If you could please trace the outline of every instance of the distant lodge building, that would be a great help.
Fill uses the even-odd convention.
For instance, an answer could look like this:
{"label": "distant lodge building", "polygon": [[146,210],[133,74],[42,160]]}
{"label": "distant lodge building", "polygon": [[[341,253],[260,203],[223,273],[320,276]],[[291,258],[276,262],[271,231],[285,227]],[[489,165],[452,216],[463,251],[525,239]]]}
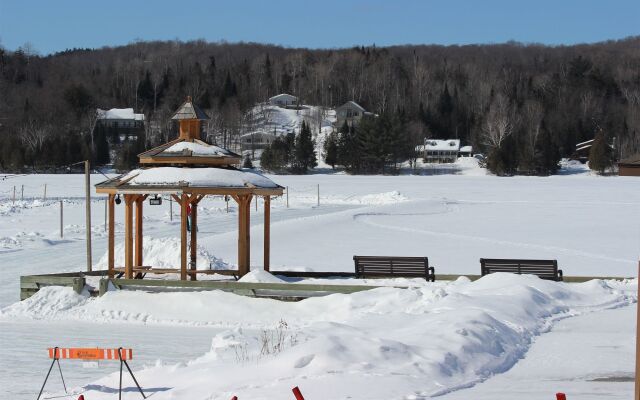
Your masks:
{"label": "distant lodge building", "polygon": [[145,116],[141,114],[134,113],[133,108],[126,108],[122,109],[114,108],[109,110],[97,109],[96,128],[102,130],[106,133],[107,137],[113,140],[119,141],[137,138],[140,133],[144,132]]}
{"label": "distant lodge building", "polygon": [[241,142],[241,150],[254,150],[263,149],[270,145],[275,140],[277,136],[271,133],[259,132],[250,133],[244,134],[240,136]]}
{"label": "distant lodge building", "polygon": [[270,98],[269,99],[269,104],[285,108],[289,106],[294,106],[298,104],[298,97],[288,94],[284,93],[283,94],[279,94]]}
{"label": "distant lodge building", "polygon": [[619,176],[635,176],[640,177],[640,153],[633,156],[623,160],[618,163],[618,172]]}
{"label": "distant lodge building", "polygon": [[460,139],[455,139],[439,140],[433,139],[426,139],[424,145],[415,147],[417,152],[421,152],[425,163],[451,163],[456,162],[459,156],[471,156],[472,150],[471,146],[460,147]]}
{"label": "distant lodge building", "polygon": [[348,126],[353,127],[357,126],[361,120],[365,115],[372,115],[372,116],[376,115],[367,111],[361,106],[354,101],[348,101],[336,109],[336,126],[339,130],[344,124],[346,122]]}

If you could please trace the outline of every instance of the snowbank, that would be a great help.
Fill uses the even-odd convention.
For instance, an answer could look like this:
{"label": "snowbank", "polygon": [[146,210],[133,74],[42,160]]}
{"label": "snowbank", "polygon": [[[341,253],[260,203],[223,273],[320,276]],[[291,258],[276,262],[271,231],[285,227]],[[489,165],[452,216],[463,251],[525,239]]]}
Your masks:
{"label": "snowbank", "polygon": [[[178,268],[181,264],[181,242],[179,238],[155,238],[144,235],[143,242],[143,265],[152,266],[158,268]],[[196,254],[196,265],[197,269],[229,269],[228,265],[221,260],[217,258],[202,247],[198,246]],[[124,242],[115,245],[115,266],[123,266],[125,262],[124,255]],[[101,258],[95,266],[96,269],[106,269],[108,266],[108,250]]]}
{"label": "snowbank", "polygon": [[[558,319],[629,304],[637,299],[637,281],[615,282],[598,280],[580,284],[548,282],[532,276],[493,274],[474,282],[465,279],[408,289],[384,288],[348,295],[339,294],[292,303],[244,297],[217,291],[194,293],[149,293],[125,291],[110,292],[101,298],[90,299],[72,293],[69,288],[47,288],[31,298],[0,310],[0,319],[31,318],[78,321],[127,322],[198,326],[209,325],[229,328],[213,338],[211,352],[185,365],[151,367],[135,373],[144,386],[171,388],[153,395],[158,399],[181,398],[229,399],[232,395],[256,399],[282,398],[294,386],[299,385],[307,398],[400,399],[431,397],[470,386],[509,369],[524,356],[535,337],[548,331]],[[118,374],[111,374],[90,387],[115,387]],[[93,389],[84,394],[90,399],[105,399],[113,394]],[[251,279],[265,279],[266,274],[254,273]]]}
{"label": "snowbank", "polygon": [[190,151],[195,156],[222,156],[231,154],[229,151],[214,145],[197,143],[191,142],[180,142],[171,146],[163,151],[163,153],[180,153],[186,150]]}

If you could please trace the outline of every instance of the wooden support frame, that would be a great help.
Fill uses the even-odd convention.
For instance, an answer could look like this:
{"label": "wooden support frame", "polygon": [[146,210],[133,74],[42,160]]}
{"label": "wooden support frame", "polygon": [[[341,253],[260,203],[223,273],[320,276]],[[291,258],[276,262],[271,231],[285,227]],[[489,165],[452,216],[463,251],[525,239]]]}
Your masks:
{"label": "wooden support frame", "polygon": [[137,195],[134,201],[136,210],[135,215],[136,221],[135,244],[135,257],[134,266],[143,266],[143,206],[144,202],[149,195]]}
{"label": "wooden support frame", "polygon": [[189,264],[190,268],[190,280],[194,281],[198,278],[196,276],[197,264],[197,239],[198,225],[197,216],[198,204],[204,197],[204,195],[192,195],[189,200],[191,205],[191,223],[190,242],[191,246],[190,253],[190,260]]}
{"label": "wooden support frame", "polygon": [[263,246],[264,256],[263,262],[265,271],[270,271],[270,196],[264,196],[264,239]]}
{"label": "wooden support frame", "polygon": [[238,232],[238,267],[239,275],[242,276],[246,275],[250,270],[250,205],[253,197],[250,193],[249,195],[234,195],[232,196],[239,206],[238,217],[238,223],[239,227]]}
{"label": "wooden support frame", "polygon": [[108,197],[108,274],[109,278],[114,278],[115,256],[114,252],[115,242],[115,194],[109,194]]}
{"label": "wooden support frame", "polygon": [[128,280],[133,278],[133,205],[136,195],[124,194],[125,212],[125,276]]}

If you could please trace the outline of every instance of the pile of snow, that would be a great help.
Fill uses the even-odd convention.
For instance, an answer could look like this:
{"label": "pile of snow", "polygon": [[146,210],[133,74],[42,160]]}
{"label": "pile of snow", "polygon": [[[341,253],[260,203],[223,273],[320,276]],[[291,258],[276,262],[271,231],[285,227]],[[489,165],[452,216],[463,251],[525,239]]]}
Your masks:
{"label": "pile of snow", "polygon": [[[149,367],[135,374],[147,387],[165,387],[170,389],[154,394],[158,399],[179,398],[229,398],[233,395],[249,398],[280,398],[299,384],[307,398],[351,398],[355,399],[426,398],[468,387],[509,369],[525,355],[535,337],[548,331],[559,319],[631,304],[637,300],[637,281],[615,282],[598,280],[580,284],[572,284],[544,281],[532,276],[493,274],[474,282],[464,278],[448,283],[437,283],[409,289],[381,288],[349,295],[339,294],[292,303],[237,296],[226,292],[154,293],[115,291],[97,299],[73,294],[70,288],[47,288],[29,299],[0,310],[0,319],[25,318],[77,321],[81,320],[227,327],[226,331],[214,336],[210,353],[185,365]],[[95,387],[117,387],[118,374],[114,373],[87,387],[86,398],[106,399],[113,394],[100,391]],[[265,274],[254,274],[254,279],[263,279]]]}
{"label": "pile of snow", "polygon": [[[179,268],[181,264],[181,241],[177,238],[156,238],[144,236],[143,241],[143,265],[158,268]],[[200,246],[198,246],[196,254],[196,269],[230,269],[228,265],[208,252],[208,251]],[[125,244],[123,242],[115,245],[115,266],[124,266],[125,262],[124,254]],[[108,250],[101,258],[95,266],[98,269],[106,269],[108,266]]]}
{"label": "pile of snow", "polygon": [[257,269],[251,271],[240,279],[239,282],[267,283],[286,283],[282,279],[278,278],[270,273],[261,269]]}
{"label": "pile of snow", "polygon": [[134,185],[157,185],[178,186],[187,184],[193,187],[244,187],[251,185],[261,188],[275,188],[279,186],[269,179],[257,173],[232,169],[212,168],[187,168],[165,167],[157,167],[148,169],[137,169],[128,173],[122,180],[126,180],[133,177],[128,183]]}

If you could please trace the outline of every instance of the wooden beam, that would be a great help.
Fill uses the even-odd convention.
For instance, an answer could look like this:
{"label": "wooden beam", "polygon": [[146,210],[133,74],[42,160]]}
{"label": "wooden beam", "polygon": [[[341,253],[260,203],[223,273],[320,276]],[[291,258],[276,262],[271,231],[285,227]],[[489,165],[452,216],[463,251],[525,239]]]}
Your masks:
{"label": "wooden beam", "polygon": [[181,211],[181,261],[180,280],[186,280],[187,276],[187,216],[188,194],[182,194],[180,199]]}
{"label": "wooden beam", "polygon": [[270,196],[265,196],[264,199],[264,245],[263,243],[264,251],[264,270],[269,272],[270,268]]}
{"label": "wooden beam", "polygon": [[114,257],[115,235],[115,195],[110,193],[108,196],[108,274],[109,278],[113,278],[115,276],[114,271]]}
{"label": "wooden beam", "polygon": [[135,206],[136,210],[135,217],[136,221],[135,244],[135,259],[134,266],[143,266],[143,206],[146,196],[136,196],[135,201]]}
{"label": "wooden beam", "polygon": [[[190,263],[190,269],[193,273],[190,274],[190,280],[195,281],[196,279],[196,272],[197,244],[197,213],[198,201],[192,201],[191,206],[191,240]],[[193,195],[194,199],[197,200]]]}
{"label": "wooden beam", "polygon": [[236,196],[232,196],[238,203],[239,208],[238,215],[238,268],[240,277],[246,274],[250,271],[250,205],[252,197],[251,195],[240,195]]}
{"label": "wooden beam", "polygon": [[134,195],[124,195],[125,211],[125,276],[128,280],[133,278],[133,242],[133,213],[132,208]]}

